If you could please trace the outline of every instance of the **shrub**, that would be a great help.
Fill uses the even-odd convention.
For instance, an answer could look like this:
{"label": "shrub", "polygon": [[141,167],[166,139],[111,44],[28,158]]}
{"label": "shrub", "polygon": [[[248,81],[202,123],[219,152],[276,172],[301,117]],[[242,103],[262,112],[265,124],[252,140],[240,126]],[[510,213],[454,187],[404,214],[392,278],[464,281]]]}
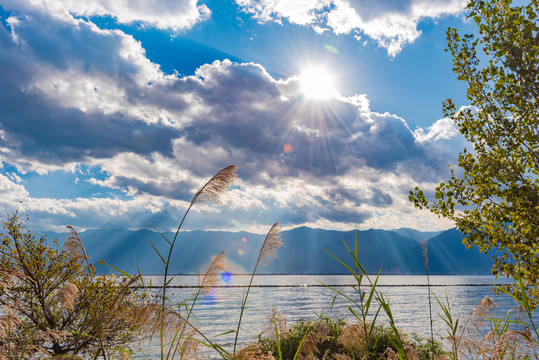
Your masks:
{"label": "shrub", "polygon": [[70,227],[70,235],[63,246],[59,246],[57,239],[50,242],[43,236],[39,237],[25,228],[24,224],[16,213],[7,217],[3,224],[3,230],[0,236],[0,357],[8,359],[20,358],[60,356],[100,356],[106,358],[119,351],[127,351],[126,346],[137,337],[137,326],[133,318],[142,295],[129,286],[132,280],[109,276],[96,276],[94,266],[88,262],[88,258],[76,231]]}

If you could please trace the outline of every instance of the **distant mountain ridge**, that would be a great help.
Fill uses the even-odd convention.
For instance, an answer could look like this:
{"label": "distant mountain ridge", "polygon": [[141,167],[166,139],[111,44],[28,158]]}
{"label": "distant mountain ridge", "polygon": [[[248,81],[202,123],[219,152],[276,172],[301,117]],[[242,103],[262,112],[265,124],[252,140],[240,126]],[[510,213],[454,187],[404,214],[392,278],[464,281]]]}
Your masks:
{"label": "distant mountain ridge", "polygon": [[[350,266],[353,262],[347,248],[354,250],[357,239],[359,261],[369,273],[376,273],[381,269],[381,274],[425,274],[425,266],[420,241],[427,240],[429,270],[431,274],[463,275],[468,274],[490,274],[493,263],[493,256],[499,253],[481,254],[477,248],[467,249],[462,243],[463,235],[455,229],[438,232],[423,232],[411,229],[350,231],[337,231],[299,227],[281,232],[284,246],[279,249],[278,257],[270,264],[260,268],[258,273],[275,274],[347,274],[347,269],[332,257],[337,257]],[[180,233],[173,252],[169,272],[177,274],[185,274],[196,273],[199,268],[205,269],[215,255],[226,249],[230,273],[247,273],[252,271],[265,235],[242,232],[212,231],[187,231]],[[122,229],[96,229],[79,233],[88,254],[96,264],[102,258],[108,263],[128,273],[137,273],[137,266],[143,274],[158,274],[163,272],[163,263],[152,247],[150,241],[164,257],[168,254],[168,248],[165,240],[156,231],[144,230],[133,231]],[[57,237],[61,240],[65,238],[65,234],[47,233],[49,237]],[[104,272],[110,272],[112,268],[105,266],[97,270]],[[166,231],[163,235],[172,240],[174,234]]]}

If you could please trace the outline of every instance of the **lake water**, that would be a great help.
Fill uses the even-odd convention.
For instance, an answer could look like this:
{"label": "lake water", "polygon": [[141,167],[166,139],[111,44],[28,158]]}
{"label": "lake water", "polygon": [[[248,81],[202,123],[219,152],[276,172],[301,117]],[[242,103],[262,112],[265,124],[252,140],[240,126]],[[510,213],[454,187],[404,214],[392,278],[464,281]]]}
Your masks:
{"label": "lake water", "polygon": [[[353,297],[354,293],[350,286],[354,284],[354,277],[347,275],[257,275],[251,288],[240,332],[240,344],[244,346],[257,340],[259,335],[268,327],[268,318],[273,307],[281,312],[287,319],[287,324],[291,325],[299,319],[316,319],[320,315],[342,318],[349,323],[357,322],[348,308],[352,303],[340,295],[334,300],[336,293],[321,284],[329,285]],[[414,333],[430,337],[428,288],[426,276],[381,276],[377,288],[389,301],[397,327],[405,333]],[[516,304],[506,295],[495,296],[492,284],[500,284],[504,281],[490,276],[431,276],[430,281],[432,290],[440,300],[448,298],[454,318],[460,318],[461,324],[467,319],[472,308],[486,296],[490,296],[498,305],[495,309],[500,318]],[[216,336],[236,328],[240,312],[241,300],[250,278],[246,275],[223,276],[222,286],[214,289],[211,293],[200,298],[194,308],[194,314],[198,320],[199,329],[207,336]],[[175,276],[168,291],[169,296],[173,301],[178,302],[191,297],[194,289],[187,286],[195,286],[197,281],[196,276]],[[440,339],[447,336],[445,324],[436,313],[442,313],[432,297],[435,336]],[[217,338],[216,342],[230,351],[235,335],[229,334]],[[146,277],[147,284],[151,281],[152,285],[160,285],[161,277]],[[146,350],[152,358],[160,353],[155,345]],[[539,323],[539,315],[537,310],[534,319]],[[217,358],[216,354],[207,354],[208,357]],[[379,320],[387,322],[387,318]]]}

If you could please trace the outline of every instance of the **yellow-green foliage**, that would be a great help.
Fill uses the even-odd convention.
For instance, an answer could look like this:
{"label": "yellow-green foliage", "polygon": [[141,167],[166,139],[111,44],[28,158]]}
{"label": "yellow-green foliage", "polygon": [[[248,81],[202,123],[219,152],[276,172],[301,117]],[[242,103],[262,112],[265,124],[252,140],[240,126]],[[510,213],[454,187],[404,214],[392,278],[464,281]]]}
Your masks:
{"label": "yellow-green foliage", "polygon": [[[365,336],[364,326],[357,324],[346,325],[342,320],[323,317],[317,321],[308,321],[300,320],[289,330],[279,331],[279,343],[274,333],[260,339],[256,350],[263,354],[272,354],[276,359],[280,349],[282,360],[304,359],[399,359],[398,351],[394,345],[397,340],[391,328],[383,325],[375,325],[370,337]],[[404,339],[405,357],[409,359],[449,359],[443,353],[440,343],[431,344],[431,341],[415,336],[411,339]],[[371,324],[367,324],[367,328],[371,328]]]}
{"label": "yellow-green foliage", "polygon": [[[467,83],[467,107],[458,108],[449,98],[444,104],[444,115],[454,121],[459,131],[470,144],[458,157],[458,170],[453,173],[449,180],[436,187],[434,199],[429,200],[423,191],[416,187],[410,194],[409,198],[417,207],[427,208],[436,214],[450,219],[465,236],[464,243],[468,246],[476,246],[484,253],[496,248],[502,255],[496,257],[492,270],[495,275],[502,274],[523,280],[533,304],[539,303],[539,249],[536,242],[539,237],[539,137],[539,24],[537,20],[539,12],[538,0],[519,2],[516,6],[509,0],[473,1],[468,3],[469,17],[477,26],[478,35],[468,34],[463,35],[456,29],[449,29],[447,33],[449,51],[453,60],[453,69],[458,79]],[[513,287],[514,293],[519,293],[519,287]]]}
{"label": "yellow-green foliage", "polygon": [[136,336],[132,316],[141,297],[124,280],[110,276],[95,276],[95,267],[89,263],[77,233],[72,229],[71,236],[64,247],[60,247],[56,239],[49,243],[45,237],[39,237],[26,229],[24,223],[14,213],[3,224],[3,230],[0,239],[0,358],[41,357],[45,358],[56,355],[94,355],[98,352],[105,357],[132,341]]}

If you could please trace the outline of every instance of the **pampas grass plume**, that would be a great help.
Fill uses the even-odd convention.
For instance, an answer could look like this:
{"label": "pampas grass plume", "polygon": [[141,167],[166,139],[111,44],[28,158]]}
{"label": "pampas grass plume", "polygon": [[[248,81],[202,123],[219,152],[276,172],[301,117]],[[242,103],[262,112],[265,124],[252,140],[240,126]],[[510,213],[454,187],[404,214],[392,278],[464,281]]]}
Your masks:
{"label": "pampas grass plume", "polygon": [[69,231],[68,236],[63,246],[67,251],[71,257],[74,262],[78,262],[83,263],[88,257],[77,232],[72,226],[65,226]]}
{"label": "pampas grass plume", "polygon": [[225,251],[223,251],[215,257],[205,273],[203,275],[199,270],[198,277],[198,281],[199,285],[205,293],[209,293],[212,289],[214,287],[219,285],[221,275],[226,268],[226,260]]}
{"label": "pampas grass plume", "polygon": [[70,310],[73,310],[75,303],[79,293],[79,289],[75,284],[69,283],[65,283],[63,287],[55,294],[55,299],[66,308]]}
{"label": "pampas grass plume", "polygon": [[281,228],[277,226],[280,224],[277,221],[271,228],[267,234],[260,251],[257,263],[264,264],[270,263],[273,259],[277,257],[277,251],[283,244],[281,237]]}
{"label": "pampas grass plume", "polygon": [[222,205],[221,197],[230,187],[237,177],[236,171],[238,167],[235,165],[230,165],[221,170],[216,174],[203,186],[195,194],[191,202],[192,205],[202,203],[210,202],[218,205]]}

